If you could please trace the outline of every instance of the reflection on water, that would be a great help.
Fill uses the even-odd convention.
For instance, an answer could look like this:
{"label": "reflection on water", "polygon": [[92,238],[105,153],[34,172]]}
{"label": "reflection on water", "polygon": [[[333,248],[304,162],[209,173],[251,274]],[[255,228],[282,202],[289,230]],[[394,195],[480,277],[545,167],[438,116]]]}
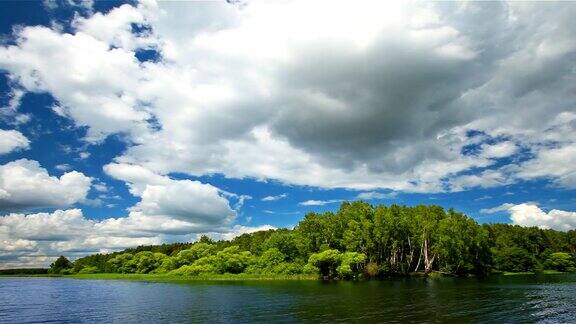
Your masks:
{"label": "reflection on water", "polygon": [[446,279],[438,280],[414,279],[361,282],[319,282],[312,281],[266,282],[262,281],[228,282],[155,283],[143,282],[79,280],[55,278],[0,278],[0,323],[40,322],[279,322],[313,321],[318,322],[372,322],[376,321],[405,322],[475,321],[496,322],[573,322],[576,318],[576,275],[496,277],[486,280],[466,279]]}

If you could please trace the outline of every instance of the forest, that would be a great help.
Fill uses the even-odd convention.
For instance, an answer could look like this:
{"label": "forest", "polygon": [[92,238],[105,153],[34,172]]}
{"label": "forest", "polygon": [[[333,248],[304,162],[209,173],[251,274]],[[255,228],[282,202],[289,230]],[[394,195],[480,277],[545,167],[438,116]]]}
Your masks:
{"label": "forest", "polygon": [[464,214],[433,205],[421,205],[412,207],[396,205],[386,206],[382,205],[374,206],[361,201],[343,203],[337,212],[308,213],[295,228],[263,231],[242,235],[228,241],[214,241],[204,235],[194,243],[181,243],[139,247],[109,254],[94,254],[71,262],[63,256],[51,265],[49,272],[53,274],[115,273],[168,274],[176,276],[197,276],[209,274],[256,274],[287,275],[308,274],[327,279],[381,278],[394,276],[427,275],[434,273],[457,276],[484,275],[497,272],[533,272],[552,270],[565,272],[576,271],[576,230],[566,232],[505,224],[480,224]]}

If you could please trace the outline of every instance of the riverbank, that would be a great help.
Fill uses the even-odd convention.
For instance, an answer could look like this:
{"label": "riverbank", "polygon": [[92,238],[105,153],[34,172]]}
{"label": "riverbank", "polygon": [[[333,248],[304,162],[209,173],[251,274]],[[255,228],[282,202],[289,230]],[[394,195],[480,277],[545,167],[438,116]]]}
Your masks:
{"label": "riverbank", "polygon": [[254,274],[209,274],[194,276],[179,276],[167,274],[128,274],[106,273],[97,273],[95,274],[80,274],[66,275],[61,277],[79,279],[102,280],[124,280],[147,281],[161,282],[168,281],[268,281],[281,280],[285,281],[290,280],[318,280],[318,275],[296,275]]}
{"label": "riverbank", "polygon": [[[195,276],[180,276],[169,274],[131,274],[109,273],[95,273],[93,274],[80,274],[62,275],[40,274],[16,275],[2,275],[1,277],[32,277],[41,278],[43,277],[68,278],[90,280],[119,280],[140,281],[163,282],[208,281],[313,281],[320,280],[317,275],[304,274],[292,275],[268,274],[248,274],[244,273],[238,274],[207,274]],[[569,272],[561,272],[553,270],[545,270],[541,272],[500,272],[494,273],[490,276],[518,276],[541,275],[546,275],[569,274]],[[415,278],[429,278],[434,279],[446,277],[455,277],[451,275],[446,275],[439,272],[434,272],[427,276],[422,273],[413,273],[408,277]]]}

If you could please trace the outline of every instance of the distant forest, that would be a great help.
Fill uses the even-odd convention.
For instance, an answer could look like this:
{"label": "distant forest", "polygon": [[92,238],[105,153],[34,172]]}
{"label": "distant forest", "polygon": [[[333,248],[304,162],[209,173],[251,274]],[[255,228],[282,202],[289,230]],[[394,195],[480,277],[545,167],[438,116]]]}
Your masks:
{"label": "distant forest", "polygon": [[550,269],[561,271],[576,271],[576,230],[565,232],[504,224],[479,224],[469,217],[451,209],[447,211],[438,206],[373,206],[363,201],[343,203],[337,212],[308,213],[293,230],[285,229],[262,231],[239,236],[229,241],[214,241],[205,236],[196,242],[143,246],[109,254],[95,254],[70,262],[64,257],[59,258],[51,267],[50,272],[60,274],[85,273],[168,273],[172,275],[195,276],[206,274],[242,273],[261,274],[316,274],[320,277],[347,279],[396,276],[404,276],[416,273],[427,274],[434,272],[460,276],[473,275],[484,275],[498,271],[521,272],[532,272]]}

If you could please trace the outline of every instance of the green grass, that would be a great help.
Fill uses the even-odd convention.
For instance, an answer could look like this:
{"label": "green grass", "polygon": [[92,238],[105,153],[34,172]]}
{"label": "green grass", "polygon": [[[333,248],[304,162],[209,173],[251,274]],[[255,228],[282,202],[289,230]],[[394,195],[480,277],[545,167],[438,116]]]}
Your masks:
{"label": "green grass", "polygon": [[546,275],[555,274],[561,274],[570,273],[568,272],[564,272],[553,270],[542,270],[544,271],[532,272],[503,272],[500,274],[508,276],[525,275],[532,275],[537,274],[542,275],[542,274]]}
{"label": "green grass", "polygon": [[510,272],[506,271],[501,273],[506,276],[510,276],[527,275],[531,275],[536,274],[533,272]]}
{"label": "green grass", "polygon": [[194,276],[179,276],[167,274],[128,274],[106,273],[97,273],[95,274],[81,274],[67,275],[61,276],[67,278],[101,280],[125,280],[148,281],[154,281],[158,282],[167,281],[233,281],[264,280],[268,281],[277,280],[318,280],[318,275],[291,275],[269,274],[209,274]]}

